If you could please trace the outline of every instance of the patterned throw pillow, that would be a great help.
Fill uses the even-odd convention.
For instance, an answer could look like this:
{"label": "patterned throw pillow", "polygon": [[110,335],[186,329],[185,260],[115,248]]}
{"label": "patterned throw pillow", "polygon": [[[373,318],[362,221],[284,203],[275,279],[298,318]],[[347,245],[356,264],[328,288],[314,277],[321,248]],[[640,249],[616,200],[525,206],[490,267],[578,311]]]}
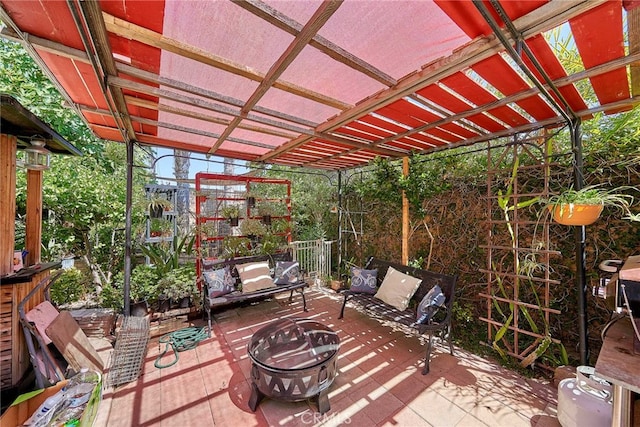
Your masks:
{"label": "patterned throw pillow", "polygon": [[350,291],[354,292],[372,294],[376,294],[377,276],[377,269],[370,270],[366,270],[361,268],[355,267],[351,267],[351,280]]}
{"label": "patterned throw pillow", "polygon": [[299,263],[296,261],[277,261],[275,269],[275,283],[278,285],[284,285],[297,283],[299,279],[299,271],[300,273]]}
{"label": "patterned throw pillow", "polygon": [[417,318],[416,323],[423,324],[428,324],[440,307],[443,306],[446,298],[438,284],[432,287],[419,304],[417,310]]}
{"label": "patterned throw pillow", "polygon": [[229,266],[211,271],[205,271],[203,275],[206,282],[209,293],[209,298],[213,299],[232,292],[235,290],[235,280],[231,275]]}
{"label": "patterned throw pillow", "polygon": [[391,267],[389,267],[382,283],[375,297],[394,307],[400,311],[404,311],[407,307],[411,298],[419,287],[421,280],[401,272]]}

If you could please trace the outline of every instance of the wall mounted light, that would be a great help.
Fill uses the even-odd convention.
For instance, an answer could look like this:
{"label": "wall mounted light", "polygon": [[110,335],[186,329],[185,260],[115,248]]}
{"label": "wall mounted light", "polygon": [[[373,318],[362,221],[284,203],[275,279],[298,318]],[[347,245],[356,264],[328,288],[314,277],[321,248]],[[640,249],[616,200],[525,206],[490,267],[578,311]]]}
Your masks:
{"label": "wall mounted light", "polygon": [[49,167],[50,151],[45,148],[45,141],[41,139],[32,139],[30,142],[31,146],[24,149],[25,154],[24,161],[24,168],[32,170],[47,170]]}

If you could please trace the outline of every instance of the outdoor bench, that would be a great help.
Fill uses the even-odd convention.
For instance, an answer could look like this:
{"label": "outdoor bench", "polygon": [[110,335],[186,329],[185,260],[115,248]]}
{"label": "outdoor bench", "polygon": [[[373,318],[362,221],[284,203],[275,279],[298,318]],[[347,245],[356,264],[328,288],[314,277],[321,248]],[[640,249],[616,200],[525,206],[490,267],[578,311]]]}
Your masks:
{"label": "outdoor bench", "polygon": [[[201,261],[201,273],[199,278],[203,291],[203,307],[208,317],[209,335],[211,331],[212,310],[224,306],[260,300],[285,292],[290,292],[289,301],[292,300],[294,291],[300,293],[303,301],[303,311],[307,311],[304,289],[309,286],[296,263],[292,260],[292,256],[290,252],[275,253],[277,254],[241,257],[212,261],[214,262]],[[262,271],[262,276],[256,280],[273,281],[268,287],[247,291],[251,280],[246,280],[243,285],[241,274],[244,270],[251,275],[252,266],[256,266],[255,271],[264,270],[264,263],[268,264],[268,271]],[[294,267],[284,272],[286,276],[278,277],[277,266]],[[268,273],[269,279],[264,278]]]}
{"label": "outdoor bench", "polygon": [[[417,336],[428,335],[425,364],[421,374],[426,375],[429,371],[429,364],[433,337],[438,336],[448,342],[450,352],[453,356],[453,348],[451,338],[451,319],[457,276],[441,274],[371,257],[365,265],[364,270],[377,270],[377,276],[375,284],[375,291],[379,290],[390,266],[400,272],[421,280],[420,284],[410,300],[406,309],[402,311],[395,307],[375,297],[373,293],[364,293],[353,290],[353,277],[351,288],[342,291],[344,298],[340,312],[339,319],[344,317],[345,305],[349,302],[370,317],[385,323],[389,322],[402,325],[404,329]],[[418,307],[423,299],[435,285],[439,286],[444,296],[444,301],[435,314],[424,323],[417,323],[418,317],[417,313]]]}

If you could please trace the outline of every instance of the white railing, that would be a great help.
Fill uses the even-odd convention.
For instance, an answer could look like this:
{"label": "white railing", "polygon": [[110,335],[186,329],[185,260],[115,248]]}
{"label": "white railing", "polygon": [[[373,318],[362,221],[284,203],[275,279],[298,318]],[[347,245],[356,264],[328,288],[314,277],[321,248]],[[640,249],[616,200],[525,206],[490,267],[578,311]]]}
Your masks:
{"label": "white railing", "polygon": [[305,270],[311,278],[323,280],[331,274],[332,252],[332,245],[335,241],[315,240],[313,241],[296,241],[291,243],[293,250],[293,256],[295,260],[299,262],[301,269]]}

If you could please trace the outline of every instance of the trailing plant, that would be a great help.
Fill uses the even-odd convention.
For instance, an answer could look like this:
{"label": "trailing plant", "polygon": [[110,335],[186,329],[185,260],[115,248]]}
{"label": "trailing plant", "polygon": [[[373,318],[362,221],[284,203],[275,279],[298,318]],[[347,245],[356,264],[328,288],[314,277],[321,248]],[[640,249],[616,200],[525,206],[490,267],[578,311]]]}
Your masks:
{"label": "trailing plant", "polygon": [[601,205],[605,207],[612,207],[618,209],[630,219],[635,220],[637,216],[631,213],[630,208],[634,201],[634,197],[622,191],[637,190],[629,186],[625,186],[613,188],[604,188],[602,184],[586,186],[579,190],[577,190],[572,187],[556,195],[550,197],[542,201],[546,207],[550,209],[560,207],[561,210],[566,209],[571,209],[570,204],[577,205]]}
{"label": "trailing plant", "polygon": [[286,243],[282,237],[272,234],[274,233],[267,232],[262,238],[260,244],[257,248],[258,254],[262,254],[267,255],[275,253],[280,250],[287,248]]}
{"label": "trailing plant", "polygon": [[222,250],[224,258],[231,258],[241,256],[246,256],[251,254],[250,244],[251,244],[250,240],[246,237],[234,236],[228,236],[223,239],[223,250]]}
{"label": "trailing plant", "polygon": [[273,202],[260,202],[257,206],[258,215],[263,216],[274,216],[279,214],[280,210],[280,206]]}
{"label": "trailing plant", "polygon": [[240,214],[240,210],[238,205],[235,205],[232,204],[224,206],[220,209],[220,215],[224,218],[228,219],[235,218],[239,218]]}
{"label": "trailing plant", "polygon": [[149,200],[147,206],[149,211],[160,209],[161,210],[171,210],[173,207],[172,203],[164,197],[160,196],[155,196]]}
{"label": "trailing plant", "polygon": [[267,233],[267,229],[263,223],[260,220],[249,218],[243,220],[240,224],[240,233],[245,236],[262,236]]}

